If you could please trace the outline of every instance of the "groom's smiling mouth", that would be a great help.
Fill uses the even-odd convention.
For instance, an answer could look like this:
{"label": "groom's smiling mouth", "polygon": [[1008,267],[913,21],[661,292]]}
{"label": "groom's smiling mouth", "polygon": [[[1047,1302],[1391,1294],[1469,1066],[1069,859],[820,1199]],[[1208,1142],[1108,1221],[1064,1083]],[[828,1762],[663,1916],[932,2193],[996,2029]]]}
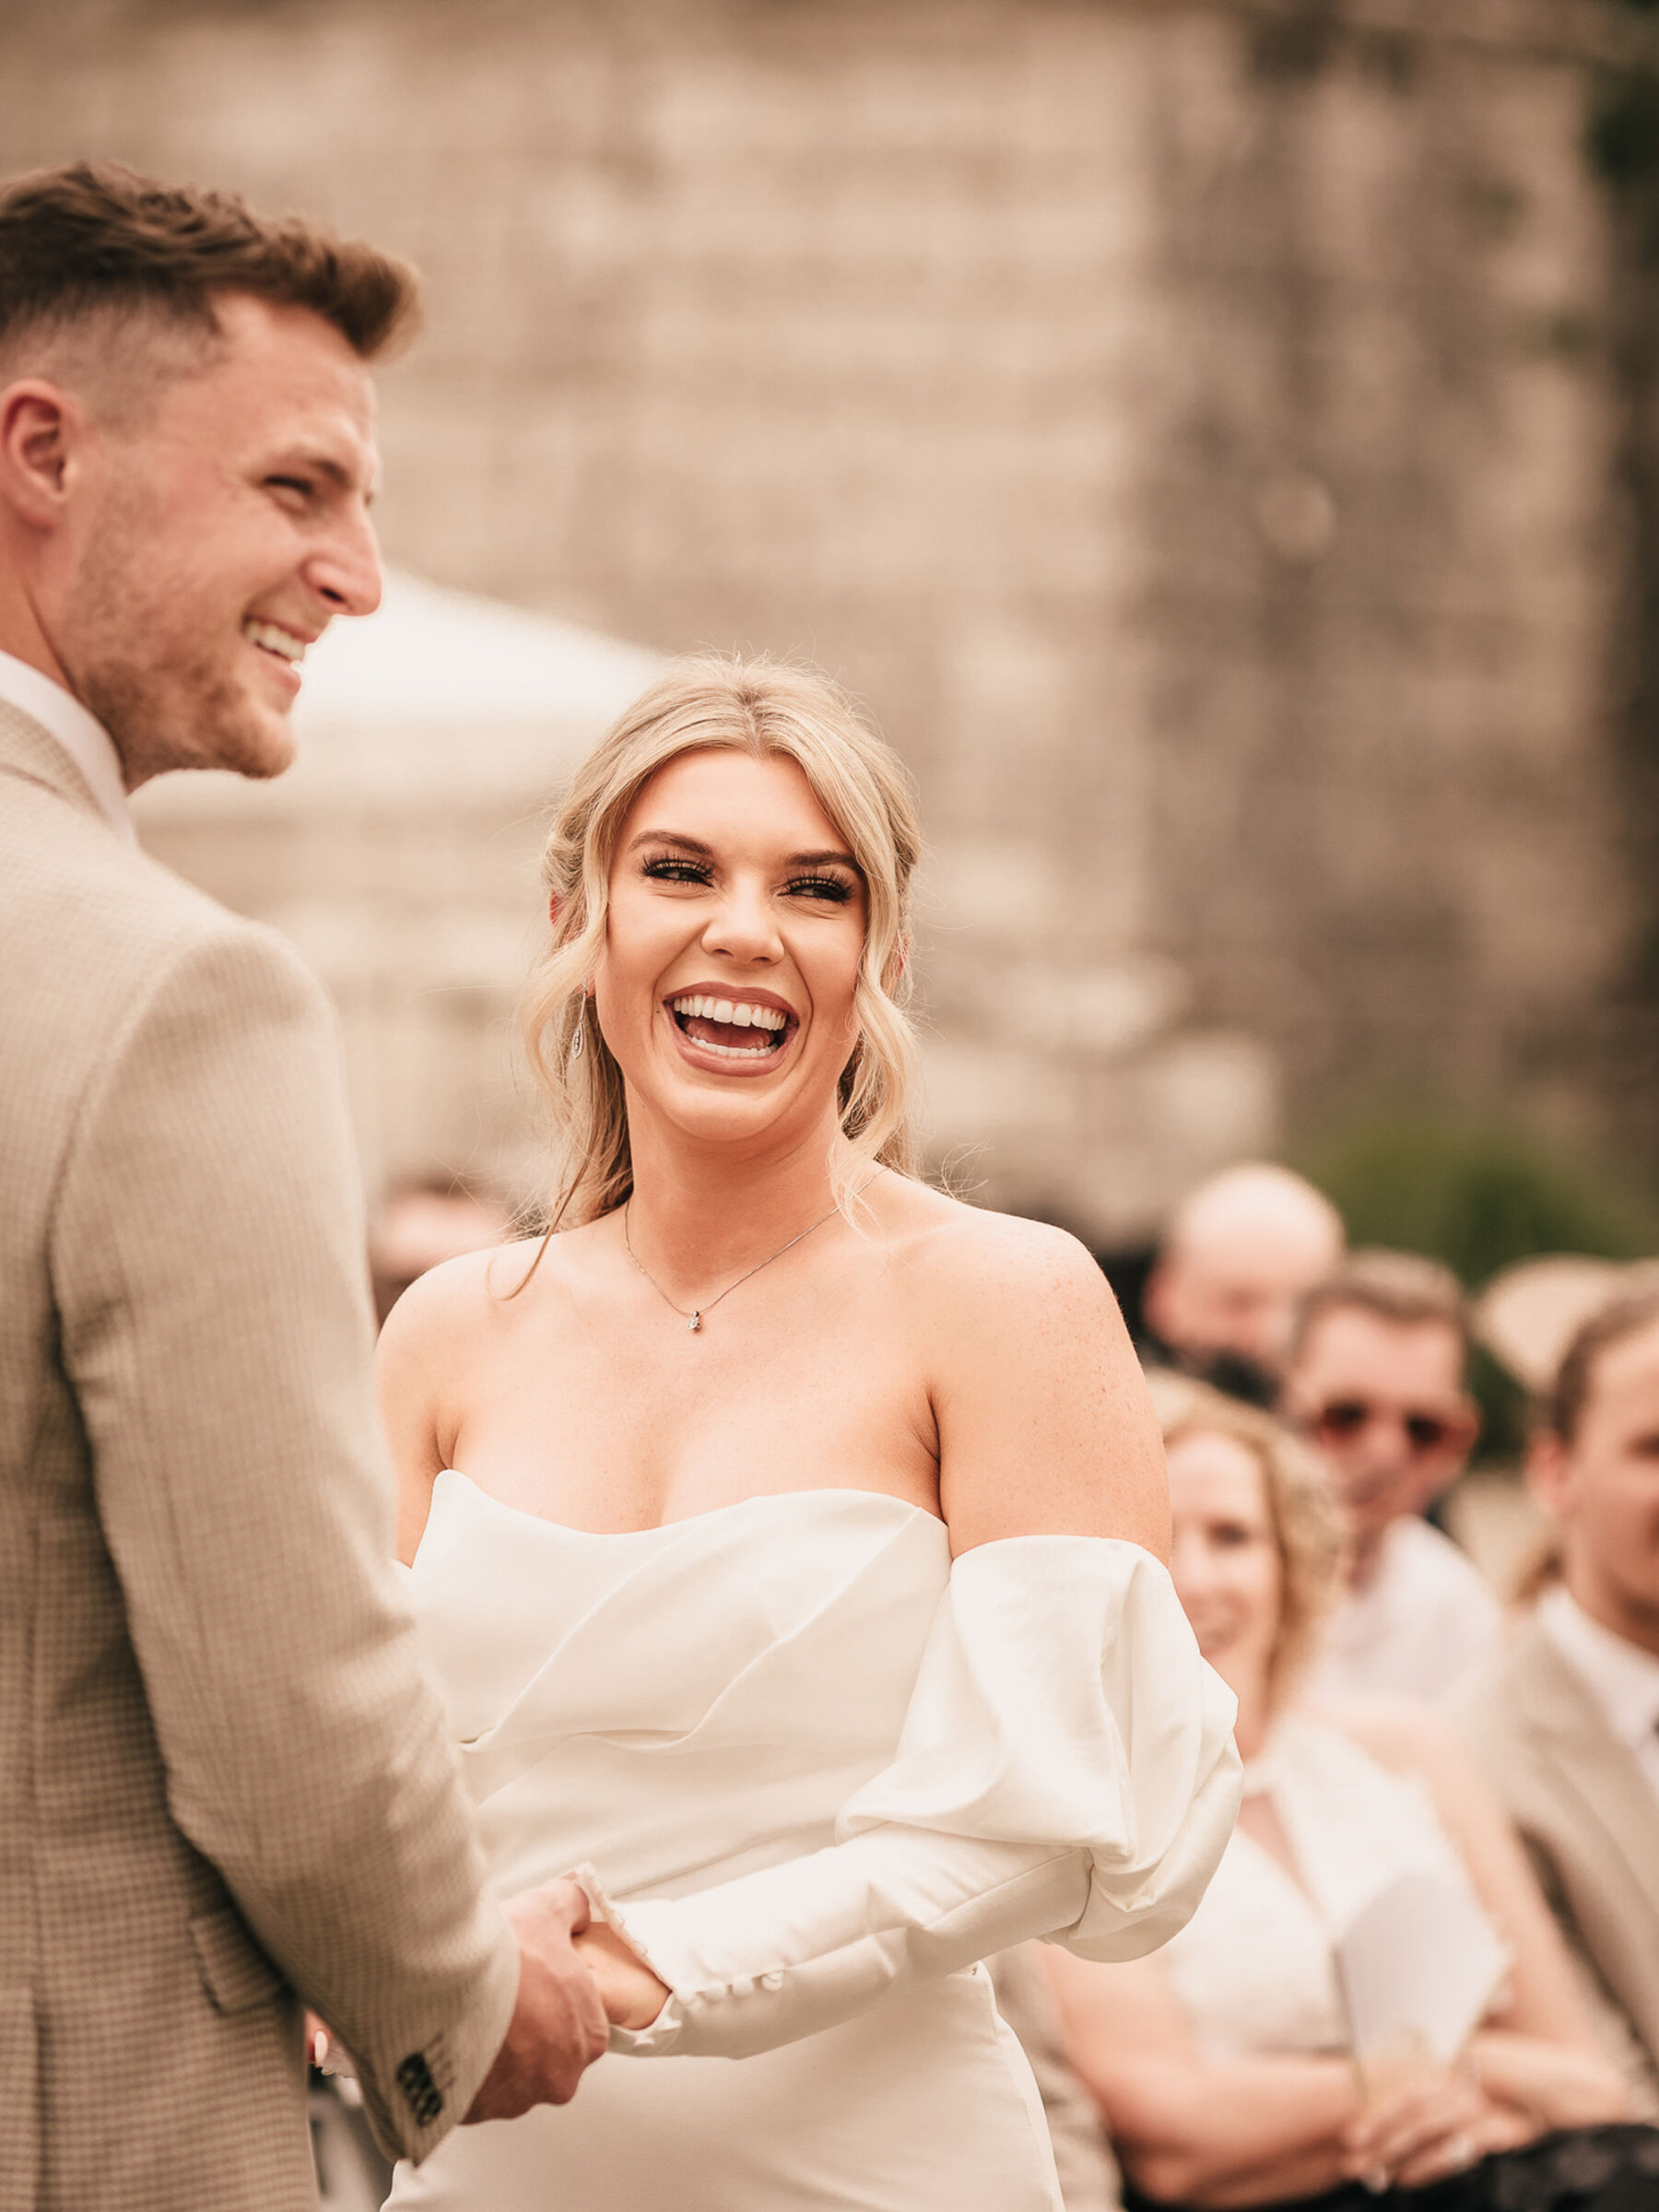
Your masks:
{"label": "groom's smiling mouth", "polygon": [[241,624],[242,635],[256,648],[292,673],[295,682],[299,681],[299,670],[308,646],[313,640],[266,618],[248,616]]}
{"label": "groom's smiling mouth", "polygon": [[769,994],[709,986],[672,994],[665,1003],[681,1034],[705,1053],[752,1065],[776,1059],[799,1023],[790,1008]]}

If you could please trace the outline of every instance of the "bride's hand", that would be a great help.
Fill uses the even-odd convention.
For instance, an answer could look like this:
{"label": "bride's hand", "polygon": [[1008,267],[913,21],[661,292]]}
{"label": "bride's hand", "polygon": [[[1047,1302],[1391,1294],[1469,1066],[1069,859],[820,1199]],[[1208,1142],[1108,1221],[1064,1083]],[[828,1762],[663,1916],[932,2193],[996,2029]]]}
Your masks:
{"label": "bride's hand", "polygon": [[671,1992],[614,1929],[596,1921],[574,1938],[575,1948],[594,1979],[610,2024],[634,2030],[649,2027],[658,2017]]}

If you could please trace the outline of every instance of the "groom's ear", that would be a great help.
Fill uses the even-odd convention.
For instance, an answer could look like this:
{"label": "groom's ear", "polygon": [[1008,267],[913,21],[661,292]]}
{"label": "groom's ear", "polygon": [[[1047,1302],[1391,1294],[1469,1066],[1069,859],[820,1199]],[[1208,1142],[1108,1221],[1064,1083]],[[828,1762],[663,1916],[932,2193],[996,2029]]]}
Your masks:
{"label": "groom's ear", "polygon": [[37,378],[15,382],[0,394],[0,497],[34,532],[49,531],[59,525],[78,476],[87,430],[86,419],[73,399],[52,383]]}

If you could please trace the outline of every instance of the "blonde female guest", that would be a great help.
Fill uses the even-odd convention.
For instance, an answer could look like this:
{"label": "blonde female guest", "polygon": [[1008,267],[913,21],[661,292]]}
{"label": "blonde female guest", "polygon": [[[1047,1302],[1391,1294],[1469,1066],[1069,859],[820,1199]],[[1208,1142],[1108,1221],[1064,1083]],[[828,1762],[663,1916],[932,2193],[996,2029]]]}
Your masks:
{"label": "blonde female guest", "polygon": [[[1659,2134],[1622,2124],[1627,2091],[1583,2017],[1567,1958],[1512,1831],[1463,1756],[1432,1720],[1368,1709],[1341,1726],[1297,1705],[1295,1688],[1335,1587],[1340,1538],[1324,1484],[1289,1438],[1266,1416],[1172,1378],[1159,1387],[1171,1488],[1173,1578],[1204,1652],[1236,1693],[1246,1781],[1240,1825],[1199,1911],[1158,1959],[1111,1967],[1052,1959],[1072,2061],[1099,2097],[1138,2206],[1358,2207],[1382,2202],[1441,2212],[1492,2206],[1494,2212],[1637,2212],[1659,2203]],[[1334,1964],[1333,1936],[1394,1877],[1423,1872],[1452,1882],[1468,1916],[1485,1918],[1509,1950],[1510,1973],[1458,2068],[1425,2077],[1367,2108],[1350,2056]]]}
{"label": "blonde female guest", "polygon": [[1109,1292],[1086,1252],[1053,1230],[967,1208],[914,1180],[910,1121],[913,1048],[902,1008],[917,827],[897,760],[824,680],[781,666],[697,661],[677,667],[609,733],[575,779],[546,853],[551,933],[528,1000],[528,1037],[565,1164],[547,1237],[447,1265],[405,1295],[384,1334],[384,1407],[403,1479],[402,1539],[415,1601],[500,1891],[581,1865],[600,1924],[587,1945],[617,2031],[571,2107],[457,2135],[394,2187],[394,2204],[501,2212],[755,2212],[849,2206],[907,2212],[1051,2212],[1055,2171],[1030,2070],[996,2015],[982,1956],[1037,1935],[1099,1959],[1145,1952],[1188,1918],[1222,1849],[1238,1801],[1231,1699],[1202,1663],[1163,1565],[1168,1514],[1156,1420]]}

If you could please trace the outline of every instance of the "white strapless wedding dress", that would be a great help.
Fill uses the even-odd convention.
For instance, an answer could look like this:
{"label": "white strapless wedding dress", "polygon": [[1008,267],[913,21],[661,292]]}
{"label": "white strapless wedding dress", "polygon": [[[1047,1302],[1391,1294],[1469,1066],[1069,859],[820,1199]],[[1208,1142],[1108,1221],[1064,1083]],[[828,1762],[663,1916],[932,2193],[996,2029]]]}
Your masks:
{"label": "white strapless wedding dress", "polygon": [[996,2011],[980,1956],[1040,1932],[1099,1958],[1147,1950],[1187,1919],[1221,1851],[1238,1803],[1230,1700],[1199,1659],[1163,1570],[1135,1546],[1041,1536],[983,1546],[952,1566],[946,1528],[933,1515],[880,1493],[832,1488],[759,1498],[655,1529],[612,1535],[573,1531],[498,1503],[452,1471],[441,1476],[408,1588],[475,1802],[492,1888],[502,1897],[582,1865],[594,1894],[675,1992],[654,2029],[614,2039],[569,2106],[451,2134],[418,2171],[401,2166],[390,2205],[458,2212],[1059,2212],[1053,2159],[1030,2068]]}

